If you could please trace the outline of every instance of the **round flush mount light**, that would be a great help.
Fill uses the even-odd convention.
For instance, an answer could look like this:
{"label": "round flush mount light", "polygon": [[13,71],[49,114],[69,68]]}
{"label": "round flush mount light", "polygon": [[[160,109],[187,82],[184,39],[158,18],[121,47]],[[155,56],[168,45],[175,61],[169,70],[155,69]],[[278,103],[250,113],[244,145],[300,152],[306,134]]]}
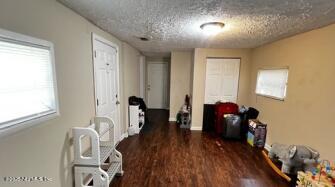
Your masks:
{"label": "round flush mount light", "polygon": [[208,22],[203,24],[199,27],[207,34],[217,34],[222,31],[225,25],[224,23],[220,22]]}

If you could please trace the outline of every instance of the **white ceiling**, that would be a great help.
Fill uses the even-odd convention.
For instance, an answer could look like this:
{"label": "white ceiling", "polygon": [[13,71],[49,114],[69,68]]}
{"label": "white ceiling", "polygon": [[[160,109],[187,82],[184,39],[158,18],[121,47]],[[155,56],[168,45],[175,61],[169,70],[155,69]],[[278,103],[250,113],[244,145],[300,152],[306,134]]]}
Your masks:
{"label": "white ceiling", "polygon": [[[216,48],[253,48],[279,39],[324,26],[335,22],[335,0],[58,0],[62,3],[72,9],[98,26],[114,35],[120,39],[132,45],[147,55],[152,56],[157,56],[157,54],[166,54],[174,50],[189,50],[193,48],[205,47]],[[213,21],[220,21],[225,22],[226,26],[223,32],[215,36],[209,36],[202,32],[200,25],[205,22],[210,22]],[[142,41],[136,37],[150,37],[150,41],[146,42]]]}

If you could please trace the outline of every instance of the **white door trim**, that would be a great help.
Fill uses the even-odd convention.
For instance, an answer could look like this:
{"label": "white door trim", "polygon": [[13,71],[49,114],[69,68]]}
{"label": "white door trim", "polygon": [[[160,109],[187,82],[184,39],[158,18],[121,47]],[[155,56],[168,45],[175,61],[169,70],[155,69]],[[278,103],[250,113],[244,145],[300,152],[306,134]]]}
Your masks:
{"label": "white door trim", "polygon": [[146,97],[145,94],[146,87],[145,82],[146,77],[145,72],[145,56],[140,56],[139,59],[139,68],[140,74],[139,78],[140,92],[140,97],[141,97],[145,100],[146,100],[145,97]]}
{"label": "white door trim", "polygon": [[[95,83],[96,72],[94,71],[96,70],[95,65],[95,57],[94,59],[95,51],[95,41],[99,41],[105,44],[110,46],[116,50],[116,53],[117,79],[116,83],[117,81],[118,90],[117,92],[118,96],[118,100],[121,101],[120,88],[120,73],[119,54],[119,46],[116,44],[92,32],[92,48],[93,68],[93,76],[94,92],[95,114],[97,115],[98,106],[97,105],[97,91]],[[115,140],[115,142],[117,145],[119,141],[121,141],[122,132],[121,115],[121,108],[119,103],[117,106],[117,110],[119,121],[119,126],[120,124],[119,130],[120,140]]]}

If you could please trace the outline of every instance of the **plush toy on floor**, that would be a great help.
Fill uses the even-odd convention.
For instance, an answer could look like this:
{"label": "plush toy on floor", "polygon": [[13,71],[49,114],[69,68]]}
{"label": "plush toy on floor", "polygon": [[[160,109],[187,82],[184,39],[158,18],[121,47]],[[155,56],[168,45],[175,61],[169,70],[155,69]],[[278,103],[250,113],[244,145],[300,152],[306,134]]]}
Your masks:
{"label": "plush toy on floor", "polygon": [[273,160],[278,160],[282,162],[282,165],[281,170],[283,173],[296,175],[298,171],[311,171],[313,167],[319,160],[319,152],[307,146],[297,145],[287,145],[275,143],[276,144],[273,144],[268,154],[269,158]]}

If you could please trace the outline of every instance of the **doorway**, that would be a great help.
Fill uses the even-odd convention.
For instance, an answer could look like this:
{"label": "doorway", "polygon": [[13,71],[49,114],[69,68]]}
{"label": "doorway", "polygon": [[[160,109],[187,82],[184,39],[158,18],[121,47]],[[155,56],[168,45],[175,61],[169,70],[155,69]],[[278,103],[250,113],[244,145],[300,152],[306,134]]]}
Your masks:
{"label": "doorway", "polygon": [[149,62],[147,68],[147,96],[148,108],[153,109],[165,109],[167,108],[168,92],[167,84],[168,80],[168,68],[167,63],[153,63]]}
{"label": "doorway", "polygon": [[[102,116],[111,118],[114,122],[114,135],[115,145],[119,142],[121,137],[120,114],[119,89],[119,66],[118,64],[119,60],[118,47],[114,44],[107,40],[93,33],[92,35],[93,45],[93,54],[94,72],[95,94],[96,116]],[[103,132],[108,126],[106,125],[101,127]]]}

